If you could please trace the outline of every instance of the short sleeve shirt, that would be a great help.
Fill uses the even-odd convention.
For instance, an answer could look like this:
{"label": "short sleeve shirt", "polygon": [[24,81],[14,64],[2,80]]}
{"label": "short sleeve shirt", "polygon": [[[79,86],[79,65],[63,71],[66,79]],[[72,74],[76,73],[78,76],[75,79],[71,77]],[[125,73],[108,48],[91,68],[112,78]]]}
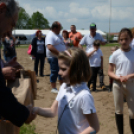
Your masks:
{"label": "short sleeve shirt", "polygon": [[70,32],[69,34],[69,38],[73,41],[73,45],[76,47],[78,47],[79,41],[76,41],[75,38],[77,37],[79,40],[83,38],[82,37],[81,33],[78,32],[74,33]]}
{"label": "short sleeve shirt", "polygon": [[134,51],[134,39],[133,39],[130,45],[130,46]]}
{"label": "short sleeve shirt", "polygon": [[45,50],[44,51],[44,47],[45,43],[43,39],[39,40],[38,38],[37,41],[37,53],[42,54],[43,54]]}
{"label": "short sleeve shirt", "polygon": [[55,56],[47,47],[47,45],[53,45],[54,48],[60,52],[67,50],[66,49],[66,48],[63,37],[60,35],[56,35],[54,32],[50,31],[47,35],[45,40],[46,50],[46,54],[48,58],[55,57]]}
{"label": "short sleeve shirt", "polygon": [[[92,54],[89,58],[89,62],[91,67],[101,67],[101,58],[103,55],[101,49],[98,49],[97,51]],[[89,53],[91,52],[95,49],[93,47],[91,48],[86,52]]]}
{"label": "short sleeve shirt", "polygon": [[[66,104],[68,104],[67,107],[64,112],[60,121],[58,129],[59,129],[59,134],[75,134],[80,133],[86,129],[88,126],[89,128],[89,124],[87,120],[84,115],[85,114],[89,114],[96,113],[96,110],[94,104],[94,100],[91,94],[89,89],[88,88],[86,83],[84,82],[82,83],[74,86],[70,86],[68,88],[67,86],[64,82],[60,88],[59,92],[56,99],[58,102],[58,119],[60,118]],[[77,96],[75,97],[74,96],[76,95],[77,93]],[[73,97],[75,98],[73,99],[72,99]],[[69,105],[68,103],[69,101]]]}
{"label": "short sleeve shirt", "polygon": [[93,45],[93,44],[95,40],[99,40],[103,42],[105,42],[102,36],[98,33],[95,33],[97,34],[93,37],[89,34],[84,36],[80,42],[81,45],[86,45],[86,51],[88,51],[88,49],[89,49],[94,46]]}
{"label": "short sleeve shirt", "polygon": [[119,76],[126,76],[130,74],[133,74],[134,72],[134,50],[131,49],[129,52],[125,52],[120,49],[117,50],[113,53],[111,58],[110,59],[109,63],[111,63],[115,65],[116,71],[116,75]]}

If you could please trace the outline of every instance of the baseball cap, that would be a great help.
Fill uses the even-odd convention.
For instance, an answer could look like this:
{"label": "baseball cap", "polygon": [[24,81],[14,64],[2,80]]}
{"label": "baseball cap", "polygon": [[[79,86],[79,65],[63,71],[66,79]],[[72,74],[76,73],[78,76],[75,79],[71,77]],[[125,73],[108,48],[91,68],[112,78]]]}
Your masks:
{"label": "baseball cap", "polygon": [[90,26],[90,28],[96,28],[96,24],[95,23],[91,23]]}

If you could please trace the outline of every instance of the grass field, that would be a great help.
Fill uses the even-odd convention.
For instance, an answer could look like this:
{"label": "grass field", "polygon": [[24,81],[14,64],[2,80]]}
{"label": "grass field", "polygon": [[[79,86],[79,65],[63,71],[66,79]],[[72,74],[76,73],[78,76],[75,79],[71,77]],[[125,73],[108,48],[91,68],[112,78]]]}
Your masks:
{"label": "grass field", "polygon": [[23,125],[20,130],[20,134],[37,134],[39,133],[35,133],[35,125]]}
{"label": "grass field", "polygon": [[[112,46],[110,47],[115,46],[119,46],[119,44],[117,43],[108,43],[104,46],[101,47],[109,47]],[[18,48],[28,48],[29,45],[20,45],[19,47],[15,47]],[[85,47],[85,46],[84,45],[84,47]]]}

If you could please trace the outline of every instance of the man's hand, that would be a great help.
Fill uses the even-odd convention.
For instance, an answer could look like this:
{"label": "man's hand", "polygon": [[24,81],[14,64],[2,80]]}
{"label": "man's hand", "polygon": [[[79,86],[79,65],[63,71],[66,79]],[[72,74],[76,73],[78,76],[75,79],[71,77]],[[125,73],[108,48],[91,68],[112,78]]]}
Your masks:
{"label": "man's hand", "polygon": [[17,62],[17,58],[15,57],[6,65],[9,66],[19,69],[22,69],[22,66]]}
{"label": "man's hand", "polygon": [[78,41],[79,41],[78,37],[75,37],[75,40]]}
{"label": "man's hand", "polygon": [[16,69],[12,67],[4,67],[3,69],[2,67],[2,72],[5,78],[5,79],[10,80],[15,80]]}
{"label": "man's hand", "polygon": [[30,105],[28,107],[27,105],[28,111],[29,109],[30,114],[28,118],[25,122],[27,124],[31,123],[36,117],[36,114],[31,111],[33,111],[33,107]]}

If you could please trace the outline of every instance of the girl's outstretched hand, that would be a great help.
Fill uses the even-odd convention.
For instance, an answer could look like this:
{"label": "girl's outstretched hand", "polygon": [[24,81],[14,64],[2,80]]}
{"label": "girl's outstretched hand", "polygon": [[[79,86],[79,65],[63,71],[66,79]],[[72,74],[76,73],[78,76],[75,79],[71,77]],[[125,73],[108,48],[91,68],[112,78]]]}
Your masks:
{"label": "girl's outstretched hand", "polygon": [[38,107],[34,107],[32,111],[32,113],[37,114],[38,114],[39,108]]}

